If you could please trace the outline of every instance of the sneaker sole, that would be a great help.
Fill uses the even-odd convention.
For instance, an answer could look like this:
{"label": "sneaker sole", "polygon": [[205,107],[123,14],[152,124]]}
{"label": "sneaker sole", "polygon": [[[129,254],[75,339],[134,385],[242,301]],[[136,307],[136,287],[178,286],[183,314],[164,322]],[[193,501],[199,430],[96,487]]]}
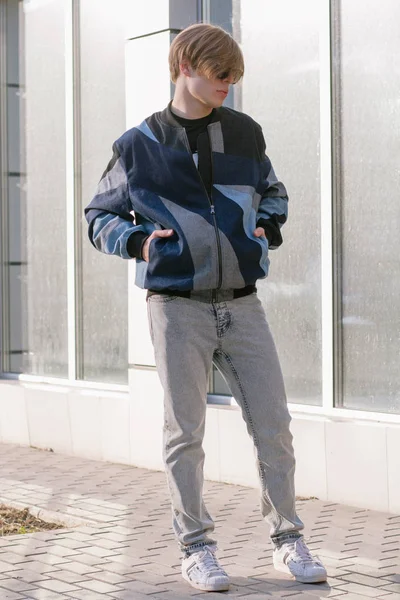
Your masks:
{"label": "sneaker sole", "polygon": [[300,576],[294,576],[296,581],[302,583],[324,583],[327,581],[327,577],[322,575],[320,576],[316,576],[312,577],[304,578]]}
{"label": "sneaker sole", "polygon": [[327,581],[327,575],[322,574],[308,577],[297,576],[292,573],[289,568],[285,565],[275,565],[274,563],[274,567],[277,571],[282,572],[290,576],[295,579],[295,581],[302,583],[323,583]]}
{"label": "sneaker sole", "polygon": [[212,592],[210,591],[215,591],[217,592],[222,591],[226,591],[230,588],[230,584],[229,582],[225,584],[200,584],[195,582],[191,580],[186,576],[182,572],[182,576],[184,580],[188,583],[194,588],[203,591]]}

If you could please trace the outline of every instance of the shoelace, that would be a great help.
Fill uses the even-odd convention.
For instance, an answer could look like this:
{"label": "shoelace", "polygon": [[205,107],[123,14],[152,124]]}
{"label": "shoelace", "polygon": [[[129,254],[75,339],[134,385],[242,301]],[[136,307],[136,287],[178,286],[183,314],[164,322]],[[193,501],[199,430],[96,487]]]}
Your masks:
{"label": "shoelace", "polygon": [[311,554],[305,543],[301,540],[297,540],[292,544],[290,544],[291,551],[288,558],[297,562],[299,559],[303,562],[314,562],[315,558]]}
{"label": "shoelace", "polygon": [[205,548],[199,555],[199,562],[197,563],[201,570],[206,571],[210,573],[217,571],[220,573],[225,573],[219,564],[215,555],[213,551],[209,548]]}

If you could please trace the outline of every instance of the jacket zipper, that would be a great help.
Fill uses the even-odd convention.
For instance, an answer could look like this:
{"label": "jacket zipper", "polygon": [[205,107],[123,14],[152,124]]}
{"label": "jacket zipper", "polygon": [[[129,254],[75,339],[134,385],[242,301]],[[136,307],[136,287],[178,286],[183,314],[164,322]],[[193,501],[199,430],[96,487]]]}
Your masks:
{"label": "jacket zipper", "polygon": [[213,163],[211,143],[210,144],[210,149],[211,171],[211,186],[209,199],[211,207],[210,209],[213,219],[217,242],[218,260],[218,282],[216,290],[213,290],[213,300],[216,301],[217,295],[217,290],[221,289],[222,281],[222,257],[221,244],[219,232],[217,227],[215,211],[215,206],[213,202],[212,193],[212,187],[214,178],[213,167]]}
{"label": "jacket zipper", "polygon": [[[204,184],[197,167],[194,163],[188,139],[185,130],[184,131],[185,144],[192,158],[193,166],[201,183],[210,204],[210,211],[212,216],[216,238],[217,245],[218,265],[218,281],[216,289],[212,289],[212,299],[214,303],[217,299],[217,293],[220,288],[222,284],[222,257],[221,244],[220,237],[216,221],[215,206],[213,202],[212,193],[213,171],[212,149],[210,144],[211,172],[211,189],[209,193]],[[208,136],[208,129],[207,134]]]}

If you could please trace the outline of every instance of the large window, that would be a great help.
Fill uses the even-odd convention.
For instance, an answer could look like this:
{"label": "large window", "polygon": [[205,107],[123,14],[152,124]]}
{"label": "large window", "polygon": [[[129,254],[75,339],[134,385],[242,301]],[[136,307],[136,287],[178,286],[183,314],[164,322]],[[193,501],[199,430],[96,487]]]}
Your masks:
{"label": "large window", "polygon": [[[246,66],[244,78],[225,103],[252,116],[262,125],[271,162],[290,193],[289,219],[283,230],[284,245],[271,253],[270,276],[257,286],[278,346],[290,402],[318,405],[322,402],[322,372],[328,396],[335,385],[336,407],[400,413],[400,316],[400,262],[398,251],[400,211],[396,196],[400,181],[398,164],[400,119],[398,59],[400,6],[396,0],[345,0],[201,0],[202,18],[226,28],[242,46]],[[111,144],[125,130],[125,21],[133,0],[115,0],[112,4],[95,0],[0,0],[0,138],[1,370],[5,372],[119,384],[127,384],[127,262],[99,254],[89,244],[82,214],[111,155]],[[214,371],[210,389],[217,395],[231,394],[218,371]],[[332,274],[326,266],[327,247],[333,248],[334,264]],[[332,152],[332,176],[319,167]],[[332,236],[321,215],[334,215]],[[327,316],[322,327],[321,307]],[[332,97],[332,133],[329,116]],[[334,86],[330,96],[329,76]]]}
{"label": "large window", "polygon": [[93,0],[76,1],[66,0],[0,0],[1,36],[6,51],[0,64],[2,125],[1,129],[2,329],[2,370],[6,372],[113,383],[127,384],[127,263],[120,259],[102,256],[90,245],[82,215],[111,156],[112,142],[125,131],[125,23],[128,0],[115,0],[113,6]]}
{"label": "large window", "polygon": [[[270,278],[259,283],[259,292],[277,341],[290,401],[318,405],[321,401],[322,374],[321,277],[321,213],[328,214],[330,207],[321,211],[320,178],[320,67],[319,53],[321,25],[326,35],[329,26],[328,7],[332,10],[331,26],[332,134],[332,181],[324,181],[325,188],[332,188],[334,223],[331,244],[334,256],[333,281],[333,325],[335,381],[329,381],[337,407],[394,413],[400,413],[400,371],[398,367],[400,347],[400,261],[398,252],[400,212],[396,194],[400,183],[400,172],[398,167],[400,118],[398,63],[400,7],[396,0],[369,0],[361,5],[357,0],[309,0],[299,3],[294,0],[223,0],[216,12],[209,1],[207,16],[233,33],[242,46],[246,64],[245,78],[234,92],[234,107],[252,115],[263,126],[271,159],[290,192],[289,220],[283,231],[285,240],[284,246],[271,256]],[[223,389],[220,376],[214,375],[214,388],[220,395]],[[321,5],[326,23],[321,22]]]}
{"label": "large window", "polygon": [[336,135],[339,156],[337,177],[341,184],[338,190],[338,251],[341,258],[341,311],[339,324],[341,328],[342,380],[339,390],[342,394],[344,407],[385,412],[400,412],[400,371],[399,367],[400,345],[400,206],[398,197],[400,186],[400,103],[399,99],[400,79],[399,61],[400,41],[399,33],[400,5],[396,0],[367,0],[361,4],[355,0],[337,2],[336,25],[339,42],[340,70],[337,74],[338,124]]}

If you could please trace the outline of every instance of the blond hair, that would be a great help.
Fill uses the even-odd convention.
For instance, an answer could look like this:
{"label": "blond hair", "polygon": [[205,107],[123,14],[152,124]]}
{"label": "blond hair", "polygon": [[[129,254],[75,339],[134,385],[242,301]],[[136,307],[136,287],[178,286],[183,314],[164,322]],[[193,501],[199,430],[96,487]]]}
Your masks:
{"label": "blond hair", "polygon": [[220,27],[208,24],[194,24],[181,31],[173,41],[170,48],[169,61],[171,80],[175,83],[180,73],[180,64],[186,60],[192,68],[207,78],[217,78],[223,75],[232,77],[235,83],[240,80],[244,72],[244,64],[242,52],[237,43],[230,34]]}

